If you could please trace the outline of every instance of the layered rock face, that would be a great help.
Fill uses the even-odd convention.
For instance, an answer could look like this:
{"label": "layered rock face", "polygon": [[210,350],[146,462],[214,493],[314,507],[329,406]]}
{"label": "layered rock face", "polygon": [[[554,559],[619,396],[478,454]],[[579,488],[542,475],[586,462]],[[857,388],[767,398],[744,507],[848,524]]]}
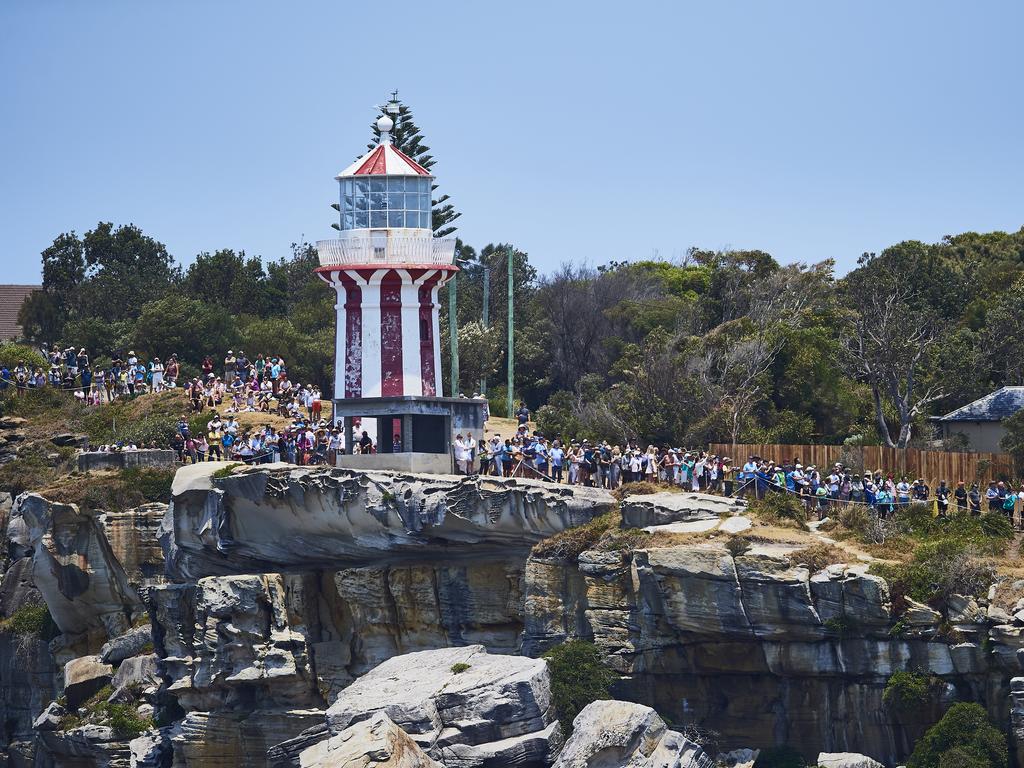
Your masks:
{"label": "layered rock face", "polygon": [[[1007,719],[1009,678],[1020,672],[1021,627],[995,624],[973,600],[965,600],[945,618],[931,611],[893,637],[895,623],[886,582],[857,567],[835,566],[815,575],[780,558],[758,555],[732,557],[724,547],[707,544],[625,552],[584,552],[575,563],[531,559],[526,570],[527,595],[524,652],[536,653],[573,636],[593,640],[610,664],[624,676],[617,690],[619,697],[648,704],[678,723],[698,723],[722,733],[721,743],[732,747],[789,743],[812,757],[820,752],[862,752],[892,765],[907,757],[915,740],[953,698],[985,702],[997,723]],[[895,713],[881,702],[888,676],[898,670],[915,670],[940,676],[946,686],[933,704],[913,712]]]}
{"label": "layered rock face", "polygon": [[347,470],[268,465],[220,478],[212,477],[217,466],[198,464],[178,471],[172,488],[173,499],[161,533],[170,574],[180,580],[236,573],[252,573],[389,564],[474,561],[526,551],[542,539],[587,521],[613,507],[614,500],[605,490],[558,487],[538,481],[361,472]]}

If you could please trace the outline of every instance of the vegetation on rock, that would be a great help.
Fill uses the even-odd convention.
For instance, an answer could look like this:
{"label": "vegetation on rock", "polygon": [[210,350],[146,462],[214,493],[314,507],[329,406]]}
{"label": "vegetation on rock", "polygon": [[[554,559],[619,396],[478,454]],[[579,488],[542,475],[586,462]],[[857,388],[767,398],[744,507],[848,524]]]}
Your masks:
{"label": "vegetation on rock", "polygon": [[549,650],[543,656],[547,661],[551,679],[552,698],[558,713],[563,732],[567,737],[572,731],[572,722],[581,710],[594,701],[611,699],[610,689],[617,675],[602,663],[601,652],[594,644],[579,640],[570,640]]}
{"label": "vegetation on rock", "polygon": [[56,636],[57,630],[46,604],[29,604],[21,606],[8,617],[0,621],[0,633],[8,633],[21,637],[45,640],[49,640]]}
{"label": "vegetation on rock", "polygon": [[1006,768],[1009,761],[1006,736],[991,723],[984,708],[977,703],[954,703],[938,723],[931,727],[917,743],[907,763],[907,768]]}
{"label": "vegetation on rock", "polygon": [[930,702],[934,696],[939,682],[936,678],[912,671],[897,671],[890,676],[883,692],[883,703],[888,706],[898,711],[907,712],[917,710]]}

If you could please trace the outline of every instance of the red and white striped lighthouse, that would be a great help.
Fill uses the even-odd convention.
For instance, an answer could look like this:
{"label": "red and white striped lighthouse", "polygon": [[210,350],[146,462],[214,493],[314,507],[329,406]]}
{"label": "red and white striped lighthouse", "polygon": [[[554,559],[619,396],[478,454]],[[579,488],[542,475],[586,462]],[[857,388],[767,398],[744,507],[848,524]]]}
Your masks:
{"label": "red and white striped lighthouse", "polygon": [[458,270],[454,263],[455,239],[433,238],[431,226],[431,173],[390,144],[393,121],[386,116],[379,118],[380,144],[335,176],[340,183],[340,237],[316,243],[321,266],[315,271],[337,291],[336,313],[335,400],[390,397],[442,397],[438,291]]}

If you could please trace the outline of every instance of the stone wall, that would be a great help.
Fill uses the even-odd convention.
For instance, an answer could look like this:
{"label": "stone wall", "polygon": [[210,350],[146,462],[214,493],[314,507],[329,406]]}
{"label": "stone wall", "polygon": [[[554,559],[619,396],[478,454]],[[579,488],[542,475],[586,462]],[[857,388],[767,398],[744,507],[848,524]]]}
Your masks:
{"label": "stone wall", "polygon": [[103,452],[97,451],[83,452],[78,455],[78,470],[83,471],[120,470],[131,468],[164,468],[174,466],[176,458],[173,450],[143,449],[134,451]]}

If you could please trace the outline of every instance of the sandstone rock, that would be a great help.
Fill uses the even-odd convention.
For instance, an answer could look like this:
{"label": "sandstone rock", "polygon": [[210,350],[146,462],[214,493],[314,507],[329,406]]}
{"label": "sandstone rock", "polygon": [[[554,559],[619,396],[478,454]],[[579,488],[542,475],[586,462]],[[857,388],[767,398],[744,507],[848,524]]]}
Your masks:
{"label": "sandstone rock", "polygon": [[98,656],[84,656],[68,662],[64,667],[64,694],[66,698],[68,708],[73,710],[102,688],[110,683],[113,669],[110,665],[102,663]]}
{"label": "sandstone rock", "polygon": [[441,764],[430,758],[411,737],[400,728],[381,710],[368,719],[354,724],[338,734],[303,751],[300,756],[300,768],[444,768]]}
{"label": "sandstone rock", "polygon": [[61,433],[51,438],[51,443],[59,447],[88,447],[88,436],[79,434],[69,433]]}
{"label": "sandstone rock", "polygon": [[636,494],[627,496],[619,503],[625,527],[642,528],[650,526],[693,521],[703,519],[718,519],[723,515],[736,513],[745,509],[745,502],[739,500],[699,493],[658,492],[654,494]]}
{"label": "sandstone rock", "polygon": [[689,741],[676,732],[668,730],[664,722],[652,708],[633,703],[617,701],[595,701],[583,709],[573,721],[573,733],[566,742],[553,768],[689,768],[693,766],[711,766],[714,762],[699,746]]}
{"label": "sandstone rock", "polygon": [[20,494],[11,515],[24,518],[33,552],[33,580],[44,598],[55,622],[62,632],[70,634],[85,633],[99,628],[111,635],[126,627],[124,617],[137,611],[142,605],[138,595],[131,586],[123,569],[113,554],[100,526],[92,515],[80,512],[76,505],[51,503],[38,494]]}
{"label": "sandstone rock", "polygon": [[875,760],[862,754],[845,752],[833,753],[822,752],[818,755],[817,764],[820,768],[885,768],[882,764]]}
{"label": "sandstone rock", "polygon": [[907,598],[907,607],[903,615],[903,622],[909,626],[916,628],[937,626],[941,622],[942,618],[941,614],[926,605]]}
{"label": "sandstone rock", "polygon": [[558,486],[539,481],[485,477],[435,476],[262,464],[224,478],[212,479],[217,464],[200,463],[179,469],[172,488],[173,498],[160,532],[169,570],[175,577],[196,579],[202,576],[262,572],[296,568],[304,569],[379,566],[417,559],[421,562],[448,562],[457,557],[481,560],[518,551],[523,558],[531,546],[549,536],[585,522],[614,507],[614,497],[602,489]]}
{"label": "sandstone rock", "polygon": [[102,648],[99,655],[103,662],[115,664],[138,654],[142,652],[147,645],[152,644],[152,634],[149,625],[132,628],[126,633],[107,642]]}
{"label": "sandstone rock", "polygon": [[28,423],[26,418],[9,415],[0,417],[0,430],[10,430],[22,427]]}
{"label": "sandstone rock", "polygon": [[153,729],[131,740],[129,744],[130,756],[130,768],[158,768],[170,764],[171,750],[169,735],[170,729]]}
{"label": "sandstone rock", "polygon": [[123,660],[114,675],[111,683],[116,692],[121,689],[134,686],[145,688],[158,681],[158,657],[154,654],[147,654]]}
{"label": "sandstone rock", "polygon": [[103,512],[97,518],[116,557],[132,583],[145,586],[164,583],[166,579],[164,557],[159,538],[160,527],[168,507],[165,503],[154,502],[121,512]]}
{"label": "sandstone rock", "polygon": [[547,766],[562,741],[550,696],[547,662],[522,657],[488,654],[481,645],[410,653],[389,659],[344,689],[327,711],[327,721],[331,734],[338,735],[351,725],[382,711],[430,755],[450,768],[470,768],[481,765]]}
{"label": "sandstone rock", "polygon": [[979,605],[975,598],[968,596],[953,594],[947,601],[947,616],[949,621],[954,624],[972,624],[984,620],[985,612]]}
{"label": "sandstone rock", "polygon": [[217,712],[189,711],[183,720],[166,735],[173,752],[173,766],[200,766],[204,768],[259,768],[268,765],[268,751],[276,744],[293,739],[307,729],[324,723],[324,710],[282,709],[258,709],[247,711],[233,711],[229,709]]}
{"label": "sandstone rock", "polygon": [[735,516],[723,520],[719,526],[718,530],[731,534],[736,534],[748,530],[752,527],[752,523],[749,518],[742,516]]}
{"label": "sandstone rock", "polygon": [[697,519],[684,522],[675,522],[644,527],[643,530],[648,533],[698,533],[710,531],[718,528],[720,522],[718,518],[709,518],[705,519]]}
{"label": "sandstone rock", "polygon": [[56,702],[51,702],[39,715],[33,723],[33,727],[38,731],[53,730],[58,730],[61,720],[66,714],[66,709]]}
{"label": "sandstone rock", "polygon": [[758,749],[741,748],[718,754],[715,760],[716,764],[721,764],[727,766],[727,768],[752,768],[760,752]]}
{"label": "sandstone rock", "polygon": [[1013,617],[1002,608],[994,604],[990,604],[987,609],[986,614],[987,618],[994,624],[1007,624],[1012,623]]}

